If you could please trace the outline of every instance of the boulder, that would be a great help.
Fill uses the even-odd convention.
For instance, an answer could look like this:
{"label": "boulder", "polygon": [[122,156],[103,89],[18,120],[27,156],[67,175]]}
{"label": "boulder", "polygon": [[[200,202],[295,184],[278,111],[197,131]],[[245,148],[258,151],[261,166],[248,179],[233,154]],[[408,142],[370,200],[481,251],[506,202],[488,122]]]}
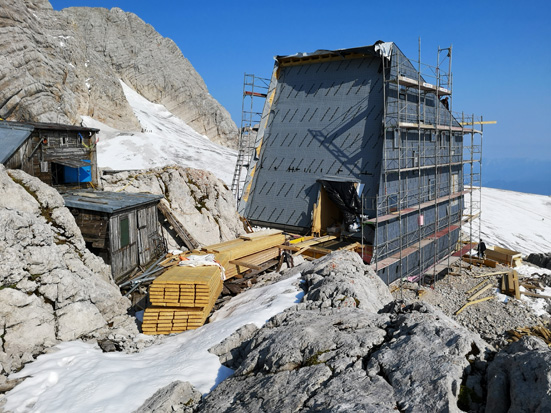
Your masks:
{"label": "boulder", "polygon": [[499,352],[488,368],[487,375],[487,391],[486,412],[490,413],[521,412],[546,412],[551,411],[551,350],[541,339],[531,336],[526,336],[511,344]]}
{"label": "boulder", "polygon": [[[275,316],[257,331],[237,332],[217,348],[229,367],[236,368],[235,373],[205,397],[198,407],[197,412],[228,412],[233,411],[256,412],[294,412],[337,411],[342,412],[441,411],[458,412],[462,409],[479,409],[478,398],[463,400],[465,391],[470,394],[479,391],[483,397],[481,384],[489,355],[494,350],[476,335],[459,326],[456,322],[434,308],[416,303],[405,304],[393,301],[384,283],[353,252],[336,252],[316,261],[298,266],[295,271],[302,270],[307,290],[303,302]],[[241,338],[242,345],[234,347]]]}
{"label": "boulder", "polygon": [[134,411],[134,413],[163,413],[167,412],[184,413],[193,413],[198,403],[201,399],[201,393],[197,390],[188,382],[175,381],[159,390],[144,402],[140,408]]}

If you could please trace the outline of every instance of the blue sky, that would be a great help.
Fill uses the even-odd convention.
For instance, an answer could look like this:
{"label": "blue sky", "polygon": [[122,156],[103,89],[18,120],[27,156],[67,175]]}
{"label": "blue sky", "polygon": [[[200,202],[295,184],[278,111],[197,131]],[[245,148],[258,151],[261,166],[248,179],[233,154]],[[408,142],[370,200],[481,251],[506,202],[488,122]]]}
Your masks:
{"label": "blue sky", "polygon": [[215,0],[205,1],[54,0],[51,5],[57,10],[72,6],[117,7],[136,14],[161,34],[174,40],[205,81],[210,92],[231,114],[239,126],[243,77],[244,72],[269,77],[273,68],[273,56],[325,49],[347,48],[371,44],[378,40],[394,41],[409,58],[417,59],[419,36],[421,40],[421,55],[423,63],[436,64],[436,48],[453,45],[452,69],[454,78],[453,109],[484,116],[484,120],[496,120],[499,124],[484,127],[484,158],[498,160],[515,159],[534,160],[538,170],[537,177],[544,173],[551,176],[551,49],[551,2],[542,0],[518,2],[509,0],[497,1],[428,1],[422,2],[400,1],[389,2],[351,1],[296,1],[281,0],[277,2]]}

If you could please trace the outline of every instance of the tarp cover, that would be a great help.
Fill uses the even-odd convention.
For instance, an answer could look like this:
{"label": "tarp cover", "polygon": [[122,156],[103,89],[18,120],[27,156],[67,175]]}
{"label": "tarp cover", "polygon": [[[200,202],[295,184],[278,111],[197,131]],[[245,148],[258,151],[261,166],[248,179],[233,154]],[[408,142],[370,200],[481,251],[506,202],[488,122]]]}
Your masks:
{"label": "tarp cover", "polygon": [[339,182],[335,181],[319,180],[331,200],[339,209],[343,213],[345,225],[349,225],[354,223],[356,216],[361,215],[361,202],[357,193],[353,182]]}

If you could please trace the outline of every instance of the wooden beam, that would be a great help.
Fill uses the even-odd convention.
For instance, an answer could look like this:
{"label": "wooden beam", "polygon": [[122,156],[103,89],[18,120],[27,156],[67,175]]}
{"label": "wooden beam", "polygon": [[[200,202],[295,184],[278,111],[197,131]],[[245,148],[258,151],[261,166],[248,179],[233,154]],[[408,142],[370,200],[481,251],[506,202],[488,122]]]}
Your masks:
{"label": "wooden beam", "polygon": [[487,277],[491,276],[505,274],[509,272],[507,271],[500,271],[496,272],[493,272],[489,273],[481,274],[474,276],[474,278],[478,278]]}
{"label": "wooden beam", "polygon": [[465,292],[467,293],[465,294],[469,294],[476,290],[483,285],[488,282],[488,280],[484,280],[469,290]]}
{"label": "wooden beam", "polygon": [[249,263],[239,260],[230,260],[229,263],[237,266],[241,266],[257,270],[261,270],[262,268],[263,267],[253,264]]}
{"label": "wooden beam", "polygon": [[540,298],[551,299],[551,296],[534,293],[527,291],[522,291],[521,294],[528,296],[534,297],[536,298]]}
{"label": "wooden beam", "polygon": [[458,315],[466,308],[471,305],[475,304],[495,298],[495,296],[488,296],[490,297],[485,297],[477,300],[468,302],[459,309],[454,315]]}
{"label": "wooden beam", "polygon": [[468,299],[469,302],[471,302],[474,300],[484,292],[491,288],[493,288],[493,284],[490,283],[470,297]]}

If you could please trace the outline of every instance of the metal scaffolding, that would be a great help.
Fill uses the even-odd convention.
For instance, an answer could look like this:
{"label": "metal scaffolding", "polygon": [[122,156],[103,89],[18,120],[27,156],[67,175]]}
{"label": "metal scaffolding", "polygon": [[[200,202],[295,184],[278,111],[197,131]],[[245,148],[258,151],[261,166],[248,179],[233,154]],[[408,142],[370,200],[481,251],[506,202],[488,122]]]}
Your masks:
{"label": "metal scaffolding", "polygon": [[[394,50],[391,59],[382,58],[384,87],[383,144],[380,190],[375,199],[363,199],[364,212],[369,210],[376,215],[369,223],[374,224],[374,235],[371,255],[378,273],[386,268],[386,282],[392,282],[390,271],[391,266],[402,280],[413,276],[421,284],[425,284],[427,278],[433,283],[439,270],[439,263],[446,259],[449,269],[452,253],[462,248],[452,237],[452,231],[462,231],[465,222],[469,222],[467,243],[472,244],[476,230],[473,226],[473,220],[480,216],[481,204],[480,184],[481,180],[482,128],[476,129],[478,125],[482,126],[482,119],[462,114],[452,114],[452,47],[438,48],[436,67],[421,63],[421,49],[419,41],[419,61],[408,60],[399,50]],[[435,216],[427,221],[426,213],[433,206]],[[398,230],[391,231],[390,221],[397,222]],[[462,204],[465,195],[469,197],[466,210]]]}
{"label": "metal scaffolding", "polygon": [[262,111],[269,87],[270,83],[270,79],[257,77],[253,74],[244,74],[242,105],[242,112],[241,125],[239,130],[238,153],[236,164],[232,181],[231,188],[237,202],[241,197],[248,167],[254,154],[256,136],[262,116]]}

